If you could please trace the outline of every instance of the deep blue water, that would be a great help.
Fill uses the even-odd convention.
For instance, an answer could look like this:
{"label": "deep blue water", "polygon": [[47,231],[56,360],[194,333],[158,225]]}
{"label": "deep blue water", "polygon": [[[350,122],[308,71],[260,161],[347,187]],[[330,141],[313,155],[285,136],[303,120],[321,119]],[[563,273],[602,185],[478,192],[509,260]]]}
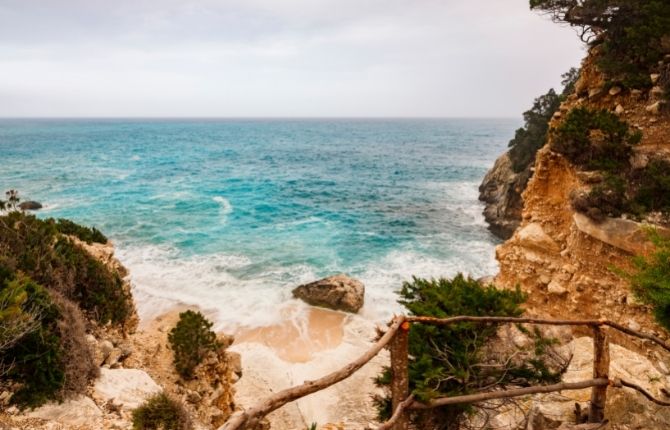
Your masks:
{"label": "deep blue water", "polygon": [[0,120],[1,188],[17,188],[23,197],[45,203],[41,216],[65,217],[100,228],[116,243],[118,256],[130,267],[141,312],[153,314],[172,300],[196,304],[218,311],[220,323],[256,323],[274,320],[281,304],[290,299],[290,289],[299,283],[343,270],[365,281],[369,293],[364,314],[376,319],[394,311],[394,293],[409,276],[441,276],[463,271],[479,277],[496,271],[493,249],[496,240],[487,232],[477,197],[477,186],[495,158],[502,153],[518,122],[498,119],[406,120]]}

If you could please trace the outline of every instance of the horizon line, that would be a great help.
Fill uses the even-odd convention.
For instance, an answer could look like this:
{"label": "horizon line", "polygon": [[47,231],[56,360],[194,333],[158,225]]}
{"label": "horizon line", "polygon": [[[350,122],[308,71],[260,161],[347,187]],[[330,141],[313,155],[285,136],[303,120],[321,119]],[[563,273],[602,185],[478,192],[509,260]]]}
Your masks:
{"label": "horizon line", "polygon": [[511,116],[0,116],[0,120],[428,120],[451,119],[523,119]]}

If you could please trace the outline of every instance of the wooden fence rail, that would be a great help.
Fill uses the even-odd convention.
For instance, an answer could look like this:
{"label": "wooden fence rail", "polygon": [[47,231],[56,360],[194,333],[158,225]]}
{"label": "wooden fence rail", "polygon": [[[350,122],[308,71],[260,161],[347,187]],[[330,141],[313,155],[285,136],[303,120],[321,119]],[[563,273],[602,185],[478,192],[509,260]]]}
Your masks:
{"label": "wooden fence rail", "polygon": [[[654,335],[630,329],[622,325],[605,319],[567,320],[558,320],[520,317],[484,317],[460,316],[442,319],[438,318],[418,316],[396,316],[391,322],[385,334],[367,351],[358,358],[342,368],[314,381],[308,381],[298,386],[283,390],[274,394],[245,411],[234,414],[219,430],[253,430],[263,417],[286,404],[313,393],[329,387],[347,378],[364,366],[384,348],[388,346],[390,350],[392,380],[391,384],[392,416],[390,420],[380,425],[377,430],[407,430],[409,426],[409,415],[406,411],[432,408],[455,404],[474,403],[483,401],[567,390],[592,389],[588,419],[592,424],[603,421],[608,387],[625,387],[635,389],[651,401],[662,406],[670,406],[670,402],[657,399],[639,386],[627,381],[609,378],[609,341],[603,327],[609,327],[631,336],[649,341],[670,352],[670,345]],[[593,379],[575,382],[563,382],[551,385],[536,386],[433,399],[427,403],[416,402],[409,389],[408,363],[409,331],[412,323],[439,325],[446,325],[459,322],[472,322],[496,324],[524,324],[586,326],[592,327],[594,343]]]}

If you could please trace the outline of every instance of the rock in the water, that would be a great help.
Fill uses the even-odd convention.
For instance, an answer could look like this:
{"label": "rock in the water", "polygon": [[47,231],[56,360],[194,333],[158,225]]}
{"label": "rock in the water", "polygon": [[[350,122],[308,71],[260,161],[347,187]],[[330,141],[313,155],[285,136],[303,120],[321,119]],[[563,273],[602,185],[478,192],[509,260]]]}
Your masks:
{"label": "rock in the water", "polygon": [[49,403],[31,411],[26,414],[28,417],[41,419],[58,422],[58,423],[70,426],[89,426],[92,428],[102,428],[103,413],[90,397],[81,396],[80,397],[66,401],[62,403]]}
{"label": "rock in the water", "polygon": [[43,207],[41,203],[34,201],[24,201],[26,202],[21,202],[19,205],[19,209],[24,210],[38,210],[42,208]]}
{"label": "rock in the water", "polygon": [[144,371],[137,369],[110,369],[102,368],[100,377],[96,382],[94,388],[94,397],[105,402],[113,400],[115,404],[119,404],[123,409],[130,410],[137,408],[151,395],[161,391],[161,387]]}
{"label": "rock in the water", "polygon": [[365,286],[359,281],[343,274],[339,274],[321,280],[299,286],[293,290],[293,296],[301,299],[310,305],[324,307],[332,309],[355,313],[363,306],[364,302]]}

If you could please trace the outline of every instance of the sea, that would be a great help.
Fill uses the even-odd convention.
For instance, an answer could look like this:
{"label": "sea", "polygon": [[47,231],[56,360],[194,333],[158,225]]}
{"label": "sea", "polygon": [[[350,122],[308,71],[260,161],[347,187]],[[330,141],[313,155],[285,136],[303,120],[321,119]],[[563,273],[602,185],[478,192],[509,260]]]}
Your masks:
{"label": "sea", "polygon": [[37,217],[62,217],[99,228],[114,242],[117,257],[128,267],[140,316],[152,317],[178,304],[196,305],[213,315],[218,328],[263,326],[278,322],[286,305],[298,306],[290,293],[295,286],[333,274],[346,272],[366,285],[366,301],[360,316],[378,322],[401,310],[396,292],[413,277],[429,278],[450,277],[462,272],[478,278],[498,272],[493,250],[498,241],[486,228],[477,187],[497,156],[503,152],[521,121],[513,119],[0,119],[0,188],[19,190],[22,200],[36,200],[44,204]]}

